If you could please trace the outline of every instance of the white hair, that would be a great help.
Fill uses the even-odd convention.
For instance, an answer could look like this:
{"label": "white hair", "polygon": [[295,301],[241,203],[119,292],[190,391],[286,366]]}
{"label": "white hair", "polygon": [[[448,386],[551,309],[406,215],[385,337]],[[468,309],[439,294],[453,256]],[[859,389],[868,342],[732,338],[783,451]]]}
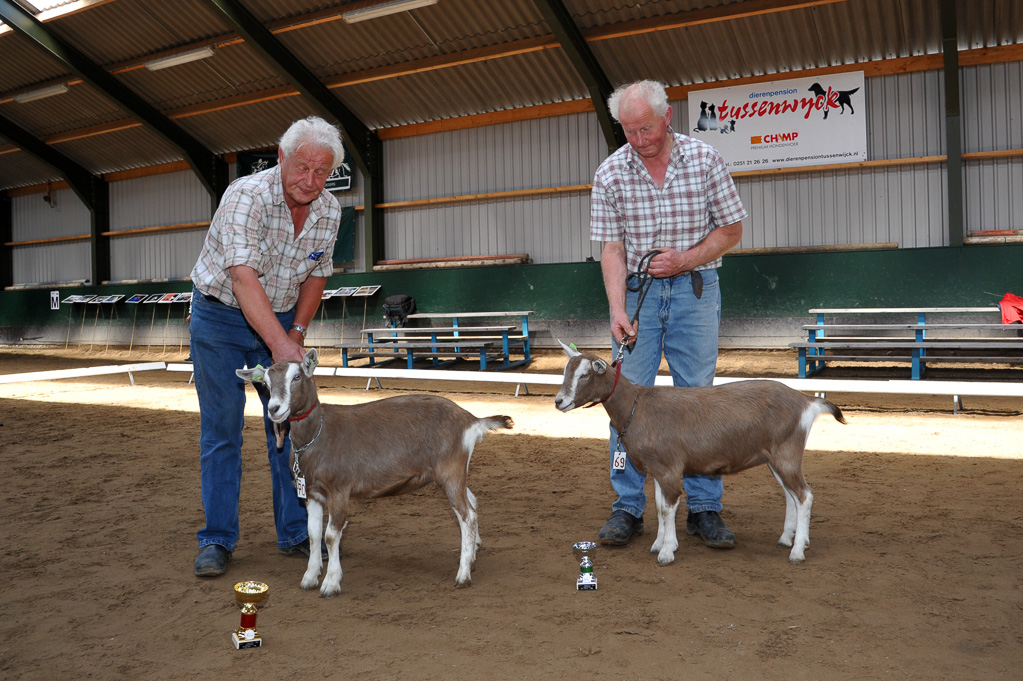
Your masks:
{"label": "white hair", "polygon": [[647,103],[655,116],[662,117],[666,115],[669,107],[665,85],[659,82],[650,80],[643,80],[621,86],[612,93],[608,100],[608,107],[613,119],[619,120],[620,107],[623,99],[630,99],[638,98]]}
{"label": "white hair", "polygon": [[280,138],[278,145],[284,156],[288,157],[303,146],[311,146],[331,151],[333,158],[332,169],[337,168],[344,160],[344,148],[339,129],[321,118],[314,116],[295,121]]}

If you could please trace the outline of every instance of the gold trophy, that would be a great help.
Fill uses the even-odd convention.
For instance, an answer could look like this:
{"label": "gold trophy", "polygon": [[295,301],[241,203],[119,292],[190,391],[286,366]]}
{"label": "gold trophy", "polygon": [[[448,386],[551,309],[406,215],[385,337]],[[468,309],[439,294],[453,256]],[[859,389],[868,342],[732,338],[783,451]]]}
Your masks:
{"label": "gold trophy", "polygon": [[241,619],[239,628],[232,633],[232,640],[236,649],[261,647],[262,639],[256,628],[257,610],[256,606],[264,600],[268,593],[269,588],[267,584],[254,581],[244,581],[234,585],[235,598],[237,603],[241,605]]}

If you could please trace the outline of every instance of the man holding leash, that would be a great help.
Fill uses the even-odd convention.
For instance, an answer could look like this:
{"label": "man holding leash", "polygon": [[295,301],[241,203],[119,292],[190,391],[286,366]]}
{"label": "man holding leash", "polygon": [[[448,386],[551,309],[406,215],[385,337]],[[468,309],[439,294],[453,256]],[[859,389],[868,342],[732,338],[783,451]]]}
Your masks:
{"label": "man holding leash", "polygon": [[[336,199],[324,189],[327,178],[345,157],[339,130],[320,118],[312,117],[294,122],[279,140],[278,166],[237,179],[228,188],[214,217],[191,277],[194,287],[190,322],[191,350],[201,421],[200,447],[201,489],[206,525],[198,533],[199,552],[194,565],[195,575],[206,577],[224,574],[239,536],[239,506],[245,397],[244,381],[236,376],[235,369],[304,358],[304,337],[321,299],[324,286],[333,269],[332,255],[342,212]],[[307,515],[292,485],[289,440],[278,450],[271,420],[265,415],[268,396],[261,393],[273,491],[273,505],[278,548],[282,554],[308,553]]]}
{"label": "man holding leash", "polygon": [[[609,304],[613,348],[617,356],[621,343],[632,348],[622,361],[622,375],[633,383],[653,386],[663,354],[676,386],[703,386],[712,384],[717,361],[720,300],[717,271],[723,254],[739,242],[746,213],[722,158],[714,148],[699,140],[674,132],[670,127],[672,113],[663,84],[652,81],[640,81],[617,89],[607,101],[612,115],[622,126],[628,143],[609,156],[596,170],[591,196],[591,240],[602,242],[601,268]],[[626,456],[614,456],[619,447],[617,430],[610,426],[611,484],[618,496],[609,519],[598,535],[602,544],[623,545],[642,532],[646,475],[636,470]],[[704,543],[715,548],[734,548],[736,539],[721,518],[723,486],[720,476],[684,476],[688,534],[700,536]],[[650,289],[627,285],[628,273],[639,273]]]}

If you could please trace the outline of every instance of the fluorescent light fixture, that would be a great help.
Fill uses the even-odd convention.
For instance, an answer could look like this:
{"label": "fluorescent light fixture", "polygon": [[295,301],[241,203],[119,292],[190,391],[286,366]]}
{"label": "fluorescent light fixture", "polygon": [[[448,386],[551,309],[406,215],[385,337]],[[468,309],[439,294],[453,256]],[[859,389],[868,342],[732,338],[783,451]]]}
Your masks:
{"label": "fluorescent light fixture", "polygon": [[342,18],[348,23],[354,23],[419,8],[437,4],[438,0],[393,0],[343,13]]}
{"label": "fluorescent light fixture", "polygon": [[66,83],[59,84],[27,92],[14,95],[13,100],[19,103],[26,103],[42,99],[48,97],[65,93],[69,90]]}
{"label": "fluorescent light fixture", "polygon": [[154,71],[208,58],[214,56],[214,49],[208,46],[201,48],[195,49],[160,58],[145,62],[146,70]]}

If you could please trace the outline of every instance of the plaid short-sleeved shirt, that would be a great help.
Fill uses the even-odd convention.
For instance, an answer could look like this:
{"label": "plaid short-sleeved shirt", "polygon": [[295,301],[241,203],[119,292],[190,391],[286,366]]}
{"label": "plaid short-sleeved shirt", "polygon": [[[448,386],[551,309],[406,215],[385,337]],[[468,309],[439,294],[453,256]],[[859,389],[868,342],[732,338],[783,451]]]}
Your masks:
{"label": "plaid short-sleeved shirt", "polygon": [[309,215],[299,237],[295,239],[291,213],[286,204],[279,166],[240,178],[229,186],[212,220],[205,242],[190,278],[199,292],[212,296],[232,307],[240,307],[233,294],[229,268],[244,264],[255,270],[275,313],[293,309],[298,299],[300,285],[310,276],[329,277],[333,271],[332,255],[340,221],[341,209],[336,199],[326,190],[310,204]]}
{"label": "plaid short-sleeved shirt", "polygon": [[[591,193],[590,240],[606,242],[624,241],[629,271],[638,269],[642,256],[653,248],[668,247],[683,251],[697,244],[715,228],[735,223],[747,217],[732,179],[719,152],[705,142],[674,132],[669,128],[668,132],[675,140],[666,171],[663,188],[658,188],[640,158],[627,143],[605,160],[596,170]],[[710,269],[719,267],[722,261],[718,258],[695,269]]]}

